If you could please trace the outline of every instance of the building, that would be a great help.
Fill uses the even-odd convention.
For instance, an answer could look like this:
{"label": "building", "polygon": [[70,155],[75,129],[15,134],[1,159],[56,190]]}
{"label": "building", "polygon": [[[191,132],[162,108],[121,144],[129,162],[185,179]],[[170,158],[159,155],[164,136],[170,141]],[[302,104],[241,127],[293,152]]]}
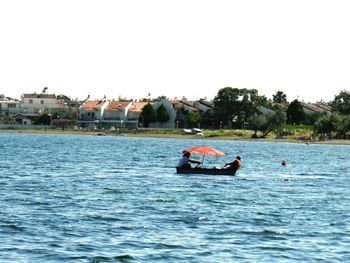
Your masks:
{"label": "building", "polygon": [[20,106],[19,101],[3,96],[5,95],[0,95],[0,116],[10,116],[19,112],[20,110]]}
{"label": "building", "polygon": [[133,102],[131,106],[128,111],[127,116],[127,120],[130,125],[135,125],[133,126],[138,127],[140,122],[141,125],[142,123],[142,119],[141,115],[142,109],[150,102]]}
{"label": "building", "polygon": [[324,103],[306,103],[302,102],[303,107],[305,114],[309,114],[322,113],[330,113],[331,111],[331,107],[328,105]]}
{"label": "building", "polygon": [[22,94],[21,99],[20,106],[22,114],[23,113],[40,114],[56,112],[58,108],[62,108],[63,107],[60,101],[60,100],[57,99],[55,94],[47,94],[43,93],[37,94],[38,93],[33,93],[31,94]]}
{"label": "building", "polygon": [[110,101],[112,102],[108,102],[108,104],[102,115],[102,117],[101,122],[106,123],[113,124],[117,126],[125,126],[129,123],[127,118],[128,112],[132,104],[132,101]]}
{"label": "building", "polygon": [[193,104],[195,108],[196,108],[202,112],[206,112],[212,110],[213,110],[214,107],[212,102],[202,99],[199,100],[194,102],[194,104]]}
{"label": "building", "polygon": [[166,99],[162,99],[152,104],[153,107],[156,111],[163,103],[163,105],[167,111],[168,115],[169,115],[169,119],[167,122],[163,123],[158,122],[152,123],[149,124],[149,127],[152,128],[161,128],[174,129],[175,127],[176,114],[176,110],[174,107],[172,102]]}
{"label": "building", "polygon": [[108,105],[108,103],[104,97],[102,100],[88,100],[84,101],[82,105],[79,107],[78,122],[83,127],[87,127],[94,128],[96,124],[100,123],[105,110]]}

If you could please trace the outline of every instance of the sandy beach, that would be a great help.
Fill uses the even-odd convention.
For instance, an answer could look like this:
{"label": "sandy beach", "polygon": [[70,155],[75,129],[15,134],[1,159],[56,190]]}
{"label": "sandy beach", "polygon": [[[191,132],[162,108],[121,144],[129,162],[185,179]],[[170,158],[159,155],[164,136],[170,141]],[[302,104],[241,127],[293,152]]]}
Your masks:
{"label": "sandy beach", "polygon": [[38,133],[43,134],[66,135],[78,135],[101,136],[110,136],[133,137],[139,137],[179,139],[194,139],[217,140],[235,140],[244,141],[267,142],[299,143],[308,144],[319,144],[342,145],[350,145],[350,140],[340,139],[336,139],[320,141],[311,141],[299,140],[291,138],[278,139],[273,137],[265,138],[256,138],[237,136],[224,136],[202,137],[194,135],[188,135],[169,133],[149,133],[151,132],[143,133],[132,133],[134,132],[119,133],[107,131],[79,131],[67,129],[66,130],[56,129],[46,129],[48,130],[40,129],[36,130],[32,129],[28,130],[24,129],[19,130],[15,129],[2,129],[0,133]]}

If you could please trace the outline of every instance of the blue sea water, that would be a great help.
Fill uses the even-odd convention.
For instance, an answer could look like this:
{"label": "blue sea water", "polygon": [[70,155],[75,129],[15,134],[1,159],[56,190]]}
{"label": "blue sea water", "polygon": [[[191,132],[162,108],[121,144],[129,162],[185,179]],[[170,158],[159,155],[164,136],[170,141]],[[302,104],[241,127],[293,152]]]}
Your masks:
{"label": "blue sea water", "polygon": [[[190,140],[91,136],[0,133],[0,262],[350,262],[350,147],[346,146],[259,142],[247,142],[212,140]],[[205,157],[206,167],[222,165],[230,161],[237,155],[242,156],[242,166],[236,176],[180,175],[175,173],[175,167],[184,148],[207,145],[229,153],[226,157]],[[287,166],[281,166],[281,160],[286,160]],[[200,159],[200,155],[191,157]]]}

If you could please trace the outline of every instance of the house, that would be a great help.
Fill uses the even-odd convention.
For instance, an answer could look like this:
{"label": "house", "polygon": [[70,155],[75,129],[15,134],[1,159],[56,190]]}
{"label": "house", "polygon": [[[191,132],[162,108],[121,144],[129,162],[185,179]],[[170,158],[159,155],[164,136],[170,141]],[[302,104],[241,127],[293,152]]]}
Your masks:
{"label": "house", "polygon": [[123,122],[125,126],[127,122],[127,117],[129,109],[132,105],[132,101],[110,101],[104,111],[102,115],[101,122],[106,123],[108,123],[123,126]]}
{"label": "house", "polygon": [[115,126],[120,127],[138,127],[140,115],[143,108],[148,102],[119,101],[107,101],[105,97],[101,100],[93,100],[95,101],[88,100],[84,101],[80,107],[79,111],[78,122],[83,127],[94,127],[98,124],[113,127]]}
{"label": "house", "polygon": [[34,93],[28,93],[26,94],[22,94],[21,97],[20,108],[21,106],[21,112],[32,113],[39,115],[39,114],[56,112],[56,109],[62,106],[61,104],[60,106],[60,101],[57,99],[55,94],[51,94],[41,93],[40,94]]}
{"label": "house", "polygon": [[76,101],[72,101],[67,97],[63,95],[47,94],[47,88],[44,88],[42,93],[26,93],[21,95],[20,108],[19,112],[25,114],[33,114],[36,116],[43,114],[57,113],[59,116],[64,118],[68,116],[76,116],[78,111],[79,103]]}
{"label": "house", "polygon": [[190,112],[195,111],[193,112],[197,112],[200,110],[195,106],[196,104],[192,101],[181,100],[173,99],[175,100],[171,100],[171,102],[173,106],[173,108],[179,111],[184,110],[182,111]]}
{"label": "house", "polygon": [[0,95],[0,116],[10,116],[19,112],[20,110],[20,106],[19,101],[3,96],[5,95]]}
{"label": "house", "polygon": [[331,111],[331,107],[328,105],[320,103],[306,103],[302,102],[302,103],[304,110],[305,114],[309,114],[308,115],[316,113],[330,113]]}
{"label": "house", "polygon": [[109,103],[107,102],[105,96],[103,99],[99,100],[87,100],[83,102],[83,104],[79,107],[78,122],[83,127],[93,127],[102,120],[102,116],[103,116],[105,110]]}
{"label": "house", "polygon": [[138,127],[138,124],[143,122],[141,120],[140,121],[142,109],[150,102],[133,102],[131,106],[128,111],[127,116],[127,122],[131,125]]}
{"label": "house", "polygon": [[206,112],[212,110],[214,108],[213,103],[204,99],[200,99],[200,100],[194,102],[194,107],[201,111],[202,112]]}
{"label": "house", "polygon": [[162,99],[156,102],[152,105],[155,110],[157,110],[163,103],[163,105],[167,111],[168,115],[169,115],[169,119],[167,122],[163,123],[158,122],[154,123],[150,123],[149,126],[151,128],[163,128],[174,129],[175,127],[176,111],[174,108],[172,101],[170,101],[166,99]]}
{"label": "house", "polygon": [[12,115],[11,114],[11,119],[12,118],[18,123],[24,125],[32,125],[32,119],[38,115],[35,113],[16,113]]}

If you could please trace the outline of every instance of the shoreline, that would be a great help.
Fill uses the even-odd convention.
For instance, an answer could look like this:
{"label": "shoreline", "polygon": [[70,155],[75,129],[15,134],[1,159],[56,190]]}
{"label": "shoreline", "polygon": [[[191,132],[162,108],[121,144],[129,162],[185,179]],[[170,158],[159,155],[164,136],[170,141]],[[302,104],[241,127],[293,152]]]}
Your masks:
{"label": "shoreline", "polygon": [[8,129],[10,130],[1,129],[0,133],[18,133],[41,134],[64,135],[70,135],[105,136],[111,136],[143,138],[156,138],[177,139],[181,139],[185,140],[190,139],[215,140],[245,141],[256,142],[265,142],[288,143],[310,144],[333,145],[350,145],[350,140],[341,139],[337,139],[321,141],[310,141],[300,140],[292,138],[281,139],[271,138],[254,138],[238,136],[228,136],[228,135],[208,137],[199,137],[195,135],[188,135],[165,133],[114,133],[102,131],[86,131],[64,130],[53,130],[49,129],[45,131],[40,129],[36,130],[30,129],[31,130],[21,129]]}

